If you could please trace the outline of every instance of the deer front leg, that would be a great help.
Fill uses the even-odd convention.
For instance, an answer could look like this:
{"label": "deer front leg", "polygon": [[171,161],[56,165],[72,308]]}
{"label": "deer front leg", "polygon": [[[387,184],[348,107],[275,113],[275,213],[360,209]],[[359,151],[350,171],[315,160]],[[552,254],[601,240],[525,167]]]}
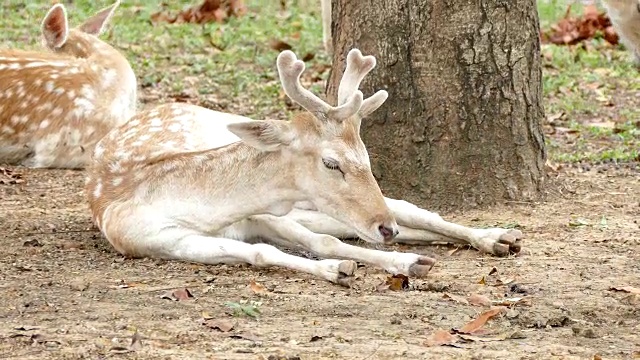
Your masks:
{"label": "deer front leg", "polygon": [[[438,234],[443,235],[443,239],[449,238],[458,239],[452,242],[458,243],[464,241],[476,249],[499,256],[506,256],[511,253],[518,253],[521,249],[521,241],[523,234],[518,230],[497,228],[481,229],[470,228],[457,224],[448,222],[443,219],[437,214],[418,207],[406,201],[384,198],[387,204],[393,213],[398,223],[406,227],[417,230],[423,230]],[[414,244],[418,243],[415,240],[407,242]],[[402,237],[397,241],[402,243]]]}
{"label": "deer front leg", "polygon": [[[283,246],[303,248],[319,256],[353,260],[379,267],[393,274],[402,274],[419,277],[426,276],[435,263],[435,259],[429,257],[411,253],[389,252],[363,248],[344,243],[337,238],[326,233],[351,237],[352,231],[326,215],[314,211],[300,210],[295,210],[290,213],[281,217],[270,215],[263,215],[253,216],[249,219],[256,225],[260,227],[260,237]],[[315,233],[298,222],[303,216],[306,223],[312,222],[316,228],[322,227],[323,233]]]}
{"label": "deer front leg", "polygon": [[284,253],[273,246],[266,244],[251,244],[236,240],[224,238],[217,238],[195,235],[188,235],[177,241],[169,247],[162,246],[161,252],[164,258],[207,264],[225,264],[248,263],[259,267],[278,266],[303,272],[314,275],[331,282],[348,287],[357,266],[353,261],[327,260],[316,261]]}

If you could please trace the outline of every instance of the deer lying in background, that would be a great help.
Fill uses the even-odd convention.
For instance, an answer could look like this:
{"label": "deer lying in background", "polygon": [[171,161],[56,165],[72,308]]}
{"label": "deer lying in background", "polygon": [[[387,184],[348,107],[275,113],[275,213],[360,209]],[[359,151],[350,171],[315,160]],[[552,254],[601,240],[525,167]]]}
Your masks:
{"label": "deer lying in background", "polygon": [[612,23],[622,42],[633,55],[636,64],[640,67],[640,0],[601,0]]}
{"label": "deer lying in background", "polygon": [[54,5],[45,16],[41,27],[44,44],[49,51],[45,52],[14,50],[0,50],[0,164],[20,165],[37,168],[83,168],[89,162],[94,145],[109,131],[122,124],[134,114],[136,100],[136,78],[127,60],[115,49],[98,38],[119,4],[119,1],[97,13],[78,27],[69,29],[66,11],[62,4]]}
{"label": "deer lying in background", "polygon": [[[97,144],[87,178],[86,191],[94,222],[117,251],[127,256],[172,259],[208,264],[231,263],[248,263],[258,266],[279,266],[308,273],[332,282],[348,286],[356,269],[354,260],[380,267],[390,272],[424,277],[434,264],[435,259],[411,253],[388,252],[362,248],[341,242],[338,238],[359,237],[371,243],[407,242],[425,244],[436,242],[467,243],[483,251],[502,256],[519,251],[522,234],[518,230],[495,229],[474,229],[446,222],[440,216],[403,201],[384,198],[371,171],[368,153],[359,135],[361,120],[381,106],[388,96],[383,89],[365,100],[358,87],[365,75],[375,67],[375,58],[354,49],[348,53],[346,69],[340,83],[338,107],[331,106],[301,86],[299,79],[306,66],[290,51],[284,51],[276,58],[279,76],[286,95],[309,112],[299,114],[290,121],[266,120],[259,121],[183,103],[167,104],[137,114],[127,123],[113,130]],[[260,241],[293,248],[302,248],[328,259],[316,261],[284,253],[273,246]]]}

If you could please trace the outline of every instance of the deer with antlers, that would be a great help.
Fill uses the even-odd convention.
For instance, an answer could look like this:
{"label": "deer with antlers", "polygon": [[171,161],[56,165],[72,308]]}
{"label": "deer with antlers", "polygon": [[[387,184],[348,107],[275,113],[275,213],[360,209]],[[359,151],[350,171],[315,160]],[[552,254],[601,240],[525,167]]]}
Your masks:
{"label": "deer with antlers", "polygon": [[636,65],[640,67],[640,0],[603,0],[602,2],[613,25],[620,37],[622,42],[629,50],[632,54]]}
{"label": "deer with antlers", "polygon": [[119,4],[118,0],[112,5],[99,11],[77,28],[69,28],[65,7],[61,4],[56,4],[48,11],[41,25],[43,44],[48,51],[0,50],[0,138],[0,163],[38,168],[83,168],[89,162],[94,145],[109,131],[122,124],[135,112],[137,80],[128,61],[115,49],[98,38]]}
{"label": "deer with antlers", "polygon": [[[436,242],[465,243],[483,251],[502,256],[520,251],[522,234],[516,230],[499,229],[473,229],[444,221],[440,216],[403,201],[384,198],[372,174],[367,151],[359,135],[361,121],[384,103],[388,95],[384,89],[365,99],[358,88],[361,81],[375,66],[375,58],[354,49],[347,54],[347,65],[339,86],[338,106],[329,105],[299,84],[305,65],[289,50],[279,53],[276,66],[286,95],[306,110],[289,121],[273,120],[254,120],[183,103],[166,104],[138,113],[127,123],[113,130],[97,144],[87,178],[86,191],[94,222],[117,251],[127,256],[171,259],[208,264],[247,263],[257,266],[279,266],[308,273],[338,284],[350,286],[358,261],[380,267],[389,272],[425,277],[436,260],[418,254],[381,251],[346,244],[338,239],[359,237],[371,243],[407,242],[425,244]],[[317,261],[284,253],[273,245],[305,249],[326,259]]]}

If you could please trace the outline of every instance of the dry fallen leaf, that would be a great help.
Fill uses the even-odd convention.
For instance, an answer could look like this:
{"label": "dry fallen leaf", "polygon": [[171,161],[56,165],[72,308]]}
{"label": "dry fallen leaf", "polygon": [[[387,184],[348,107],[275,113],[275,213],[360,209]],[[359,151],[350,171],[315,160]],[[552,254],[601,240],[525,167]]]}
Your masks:
{"label": "dry fallen leaf", "polygon": [[493,303],[492,302],[489,298],[483,295],[476,294],[472,294],[467,299],[469,304],[477,306],[489,306]]}
{"label": "dry fallen leaf", "polygon": [[388,276],[386,280],[386,285],[388,285],[390,290],[397,291],[408,289],[409,285],[409,281],[408,277],[402,274],[397,274],[392,276]]}
{"label": "dry fallen leaf", "polygon": [[478,281],[478,284],[485,285],[486,285],[486,280],[484,276]]}
{"label": "dry fallen leaf", "polygon": [[190,298],[193,298],[193,296],[188,289],[184,288],[182,289],[178,289],[173,291],[169,291],[160,296],[162,297],[161,298],[175,301],[179,301],[186,300]]}
{"label": "dry fallen leaf", "polygon": [[302,57],[302,61],[305,62],[307,62],[315,58],[315,54],[310,52],[308,52]]}
{"label": "dry fallen leaf", "polygon": [[230,0],[226,1],[216,0],[204,0],[202,4],[185,9],[174,16],[172,16],[162,11],[151,14],[150,18],[152,22],[185,23],[194,23],[201,24],[211,22],[222,22],[227,18],[232,16],[239,17],[245,14],[247,10],[243,0]]}
{"label": "dry fallen leaf", "polygon": [[640,294],[640,288],[638,288],[630,286],[624,286],[620,287],[610,287],[609,290],[611,291],[624,292],[634,294]]}
{"label": "dry fallen leaf", "polygon": [[252,291],[256,294],[264,294],[268,292],[268,291],[265,286],[261,285],[263,284],[258,283],[253,280],[251,280],[250,283],[250,287]]}
{"label": "dry fallen leaf", "polygon": [[429,346],[435,346],[450,345],[455,343],[458,339],[456,335],[453,335],[449,332],[442,329],[438,329],[425,341],[424,345]]}
{"label": "dry fallen leaf", "polygon": [[444,299],[450,299],[454,301],[455,302],[467,305],[469,302],[464,297],[447,293],[446,292],[443,296]]}
{"label": "dry fallen leaf", "polygon": [[595,37],[599,34],[603,34],[604,40],[615,46],[618,42],[619,38],[615,31],[607,14],[606,11],[599,11],[595,5],[588,5],[583,8],[583,13],[581,17],[571,17],[571,5],[568,5],[564,18],[560,19],[557,23],[551,26],[550,30],[541,32],[541,39],[543,43],[552,43],[558,45],[573,45]]}
{"label": "dry fallen leaf", "polygon": [[273,49],[280,52],[285,50],[289,50],[293,48],[292,47],[291,45],[283,41],[275,39],[271,39],[269,43],[269,46]]}
{"label": "dry fallen leaf", "polygon": [[506,309],[503,307],[494,307],[482,313],[475,319],[466,324],[461,328],[456,330],[457,333],[464,334],[471,334],[476,332],[486,324],[488,320],[502,313]]}
{"label": "dry fallen leaf", "polygon": [[228,332],[232,330],[234,326],[233,325],[229,320],[221,319],[209,319],[207,320],[203,320],[201,324],[211,329],[218,330],[222,332]]}
{"label": "dry fallen leaf", "polygon": [[488,274],[489,276],[494,274],[498,272],[497,268],[495,267],[493,267]]}

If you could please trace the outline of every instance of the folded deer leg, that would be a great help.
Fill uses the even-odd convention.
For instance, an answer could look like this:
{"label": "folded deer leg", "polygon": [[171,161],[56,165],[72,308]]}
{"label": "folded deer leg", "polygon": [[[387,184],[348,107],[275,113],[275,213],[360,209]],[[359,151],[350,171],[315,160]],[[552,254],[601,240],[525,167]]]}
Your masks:
{"label": "folded deer leg", "polygon": [[[397,222],[401,225],[412,229],[426,231],[442,235],[444,241],[446,238],[457,239],[453,241],[447,241],[457,243],[464,242],[479,250],[499,256],[505,256],[511,253],[518,253],[521,249],[521,240],[524,236],[519,230],[498,228],[478,229],[464,226],[446,221],[436,213],[420,208],[406,201],[384,198],[387,204],[393,213]],[[412,241],[406,241],[412,244],[419,244],[421,239],[412,239]],[[396,242],[404,242],[401,236]],[[428,243],[433,241],[422,241]]]}
{"label": "folded deer leg", "polygon": [[[250,218],[251,223],[260,228],[253,231],[268,242],[277,244],[282,246],[302,248],[322,257],[353,260],[383,268],[387,271],[394,274],[400,273],[413,276],[426,276],[429,271],[435,263],[434,259],[416,254],[384,251],[364,248],[344,243],[337,238],[328,234],[346,235],[345,228],[338,222],[320,213],[315,213],[319,215],[314,221],[310,215],[307,219],[317,225],[323,227],[324,233],[315,233],[296,221],[294,216],[286,215],[281,217],[270,215],[257,215]],[[321,221],[322,225],[315,222],[316,220]],[[302,212],[314,213],[311,211],[302,211]]]}

